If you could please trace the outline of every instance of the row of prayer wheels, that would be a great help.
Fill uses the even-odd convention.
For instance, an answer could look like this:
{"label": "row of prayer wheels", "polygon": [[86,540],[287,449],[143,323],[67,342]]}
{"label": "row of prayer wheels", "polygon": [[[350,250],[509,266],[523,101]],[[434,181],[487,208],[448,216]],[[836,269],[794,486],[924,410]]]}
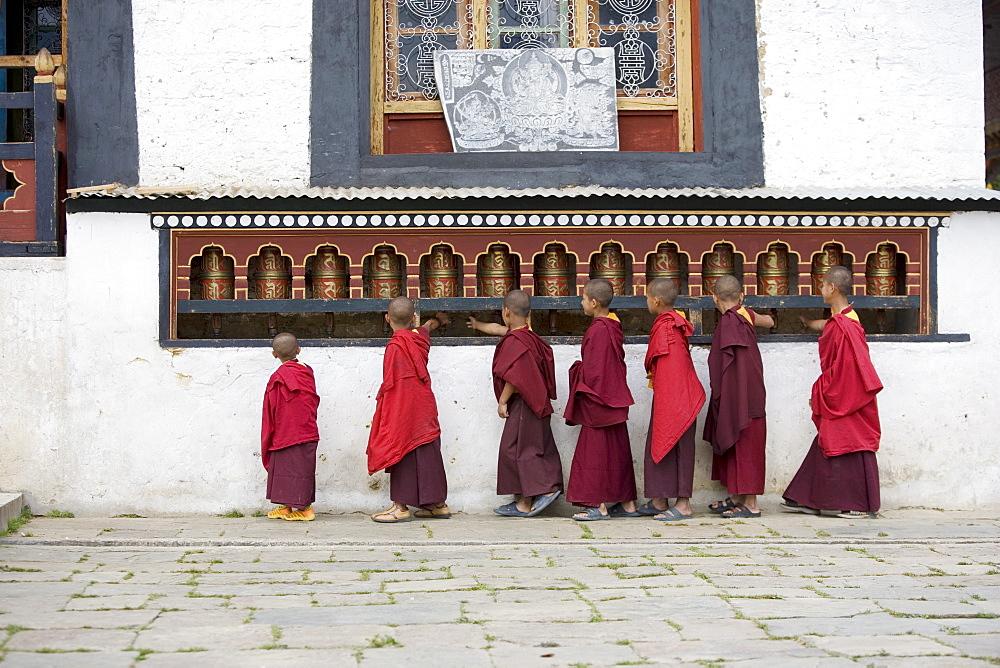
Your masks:
{"label": "row of prayer wheels", "polygon": [[[387,299],[405,294],[406,260],[392,246],[380,245],[365,260],[362,274],[365,297]],[[576,289],[576,258],[560,243],[547,244],[534,261],[534,294],[540,296],[570,296]],[[424,296],[433,298],[462,297],[462,260],[448,244],[438,244],[420,261]],[[262,248],[248,268],[252,297],[259,299],[288,299],[291,295],[291,262],[276,246]],[[348,259],[331,246],[319,247],[307,270],[314,299],[340,299],[348,297],[350,276]],[[486,297],[501,297],[518,286],[518,260],[504,244],[492,244],[477,262],[477,294]],[[200,268],[192,276],[199,286],[202,300],[233,299],[235,294],[234,260],[218,247],[208,247],[202,252]],[[773,242],[757,261],[757,294],[776,296],[789,295],[798,269],[790,265],[788,245]],[[899,294],[897,249],[892,243],[882,243],[868,258],[866,264],[866,296],[891,296]],[[631,263],[618,243],[605,243],[590,260],[590,277],[609,279],[617,296],[631,293]],[[666,278],[674,281],[682,293],[687,276],[686,257],[673,242],[660,243],[646,261],[646,279]],[[715,282],[723,275],[737,275],[735,248],[729,243],[718,243],[702,259],[702,291],[711,295]],[[828,243],[811,259],[812,294],[819,294],[823,276],[830,267],[844,264],[844,249],[837,243]]]}

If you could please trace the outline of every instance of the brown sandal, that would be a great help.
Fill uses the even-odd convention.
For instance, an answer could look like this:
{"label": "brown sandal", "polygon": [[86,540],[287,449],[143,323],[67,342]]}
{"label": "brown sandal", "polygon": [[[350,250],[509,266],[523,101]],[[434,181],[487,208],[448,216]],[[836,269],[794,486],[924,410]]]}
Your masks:
{"label": "brown sandal", "polygon": [[449,519],[452,515],[447,504],[437,507],[432,510],[421,509],[414,511],[413,516],[422,519]]}
{"label": "brown sandal", "polygon": [[378,523],[392,523],[407,522],[411,521],[412,516],[408,508],[404,512],[393,505],[387,510],[372,516],[372,520]]}

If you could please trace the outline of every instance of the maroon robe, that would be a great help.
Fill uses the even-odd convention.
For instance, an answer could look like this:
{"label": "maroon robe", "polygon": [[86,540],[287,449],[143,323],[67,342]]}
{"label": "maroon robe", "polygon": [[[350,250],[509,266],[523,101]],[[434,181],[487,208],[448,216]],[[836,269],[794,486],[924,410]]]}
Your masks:
{"label": "maroon robe", "polygon": [[878,511],[880,506],[880,484],[876,453],[881,438],[876,396],[883,387],[871,362],[863,328],[852,308],[848,308],[828,320],[819,341],[821,374],[812,387],[811,402],[813,416],[818,432],[802,464],[782,496],[810,509]]}
{"label": "maroon robe", "polygon": [[495,393],[498,401],[508,381],[518,390],[508,402],[509,414],[505,421],[498,455],[497,495],[518,494],[529,497],[563,490],[561,462],[551,430],[550,421],[553,410],[551,402],[556,396],[553,352],[548,343],[526,327],[511,330],[500,339],[494,354],[492,369]]}
{"label": "maroon robe", "polygon": [[757,343],[754,312],[744,307],[736,306],[723,313],[714,334],[708,360],[711,389],[711,396],[703,436],[713,447],[713,479],[719,479],[731,494],[762,494],[764,489],[765,453],[766,438],[765,393],[762,361]]}
{"label": "maroon robe", "polygon": [[312,368],[296,360],[290,360],[280,365],[270,378],[264,396],[262,414],[261,445],[262,462],[267,472],[266,498],[275,503],[301,509],[310,506],[315,500],[315,481],[316,453],[318,442],[317,412],[320,399],[317,393]]}
{"label": "maroon robe", "polygon": [[582,425],[572,463],[567,490],[567,500],[577,505],[594,507],[601,504],[631,501],[636,498],[635,477],[627,428],[628,408],[634,401],[627,385],[623,346],[624,338],[620,322],[614,316],[594,318],[584,337],[581,348],[581,360],[574,363],[570,370],[569,398],[564,414],[568,425]]}

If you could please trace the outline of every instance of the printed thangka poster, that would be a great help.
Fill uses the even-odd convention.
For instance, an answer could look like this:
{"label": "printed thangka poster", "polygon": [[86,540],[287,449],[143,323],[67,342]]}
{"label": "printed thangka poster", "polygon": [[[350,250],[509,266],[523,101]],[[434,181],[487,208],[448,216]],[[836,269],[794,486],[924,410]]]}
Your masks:
{"label": "printed thangka poster", "polygon": [[618,150],[614,48],[566,48],[562,49],[499,50],[439,50],[433,54],[437,86],[455,152]]}

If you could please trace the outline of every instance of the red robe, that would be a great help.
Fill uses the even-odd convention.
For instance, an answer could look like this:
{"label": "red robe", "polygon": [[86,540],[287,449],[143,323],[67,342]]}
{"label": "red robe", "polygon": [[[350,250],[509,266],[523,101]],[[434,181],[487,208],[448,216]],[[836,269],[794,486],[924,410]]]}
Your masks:
{"label": "red robe", "polygon": [[426,329],[418,328],[414,330],[397,330],[388,342],[383,363],[383,381],[376,398],[377,404],[372,424],[367,451],[369,475],[400,461],[407,453],[438,438],[440,433],[436,403],[427,366],[431,339]]}
{"label": "red robe", "polygon": [[556,390],[553,353],[550,345],[527,327],[511,330],[501,338],[495,350],[492,368],[495,393],[498,401],[507,382],[515,386],[519,395],[537,418],[542,418],[553,413],[551,401],[556,398]]}
{"label": "red robe", "polygon": [[861,451],[878,451],[880,437],[880,426],[876,396],[883,386],[872,364],[863,328],[850,307],[843,312],[828,319],[819,341],[821,376],[813,383],[811,399],[813,418],[819,433],[819,445],[826,457]]}
{"label": "red robe", "polygon": [[721,316],[714,334],[708,360],[711,389],[711,397],[703,434],[703,438],[711,444],[715,453],[720,456],[735,444],[752,419],[765,416],[765,392],[762,361],[758,346],[753,312],[747,308],[738,306],[730,309]]}
{"label": "red robe", "polygon": [[659,463],[692,425],[705,402],[706,395],[695,371],[688,346],[688,339],[693,332],[693,326],[681,314],[671,310],[658,315],[653,324],[645,360],[646,371],[651,375],[651,386],[654,390],[652,413],[652,429],[651,452],[654,462]]}
{"label": "red robe", "polygon": [[320,398],[317,392],[313,371],[309,366],[295,360],[290,360],[280,365],[269,379],[263,401],[261,435],[261,446],[262,462],[265,469],[270,469],[270,452],[300,444],[320,440],[316,419]]}
{"label": "red robe", "polygon": [[569,396],[564,414],[567,424],[591,427],[604,427],[626,422],[628,418],[628,408],[634,401],[627,384],[623,345],[624,337],[620,322],[614,317],[596,317],[587,329],[581,345],[581,360],[574,362],[569,371]]}

